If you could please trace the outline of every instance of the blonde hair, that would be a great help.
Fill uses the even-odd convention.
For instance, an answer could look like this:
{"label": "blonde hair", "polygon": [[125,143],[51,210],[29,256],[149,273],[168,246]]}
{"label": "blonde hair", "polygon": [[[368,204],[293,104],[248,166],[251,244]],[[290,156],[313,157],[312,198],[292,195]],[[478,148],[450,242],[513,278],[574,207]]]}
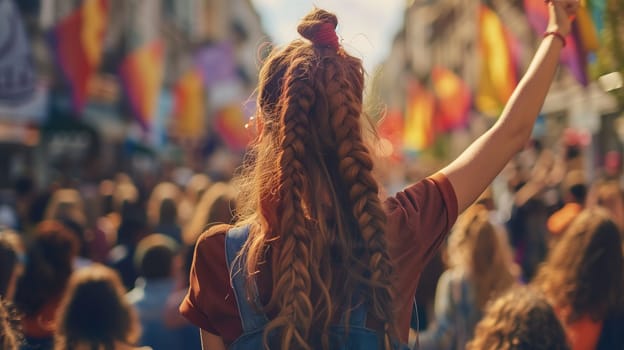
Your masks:
{"label": "blonde hair", "polygon": [[[193,215],[184,229],[182,238],[185,244],[189,245],[193,245],[201,233],[207,229],[209,225],[220,223],[231,224],[234,216],[236,192],[230,184],[222,182],[217,182],[208,188],[203,194],[193,211]],[[229,215],[224,216],[226,209]]]}
{"label": "blonde hair", "polygon": [[512,272],[511,249],[503,233],[498,231],[490,221],[489,212],[483,205],[473,205],[465,211],[459,219],[449,238],[448,249],[450,267],[466,269],[470,280],[474,283],[476,290],[477,304],[480,308],[484,307],[487,301],[505,291],[515,283],[515,277]]}
{"label": "blonde hair", "polygon": [[161,182],[153,189],[148,200],[146,209],[148,222],[149,226],[153,228],[157,226],[160,220],[162,203],[166,200],[171,200],[177,204],[181,196],[181,192],[178,186],[171,182]]}

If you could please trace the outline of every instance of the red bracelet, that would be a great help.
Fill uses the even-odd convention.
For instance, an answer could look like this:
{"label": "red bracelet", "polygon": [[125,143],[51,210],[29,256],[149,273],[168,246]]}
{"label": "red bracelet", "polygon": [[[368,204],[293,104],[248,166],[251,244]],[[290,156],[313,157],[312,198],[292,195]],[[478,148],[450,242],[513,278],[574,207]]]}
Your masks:
{"label": "red bracelet", "polygon": [[550,35],[554,35],[556,37],[560,39],[564,48],[566,45],[566,40],[564,36],[560,33],[557,31],[546,31],[543,36],[544,38]]}

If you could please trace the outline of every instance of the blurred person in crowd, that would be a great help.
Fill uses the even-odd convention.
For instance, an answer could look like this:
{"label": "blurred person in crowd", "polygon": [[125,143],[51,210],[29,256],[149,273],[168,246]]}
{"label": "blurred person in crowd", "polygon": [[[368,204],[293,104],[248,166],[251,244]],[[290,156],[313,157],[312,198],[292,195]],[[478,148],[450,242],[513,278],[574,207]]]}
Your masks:
{"label": "blurred person in crowd", "polygon": [[44,220],[63,220],[72,221],[83,227],[87,227],[87,221],[84,209],[84,204],[81,195],[77,190],[68,188],[59,189],[53,193],[51,198],[46,208],[44,216]]}
{"label": "blurred person in crowd", "polygon": [[114,246],[117,242],[117,232],[122,221],[122,209],[126,203],[135,204],[139,202],[139,191],[129,177],[123,176],[117,176],[115,180],[105,180],[100,183],[100,193],[102,201],[100,216],[98,223],[98,227],[105,232],[107,242],[110,247]]}
{"label": "blurred person in crowd", "polygon": [[129,290],[133,288],[138,275],[134,260],[137,243],[147,234],[147,223],[145,211],[138,203],[127,201],[121,205],[120,216],[120,223],[118,227],[116,235],[117,241],[114,247],[110,250],[106,264],[119,272],[121,276],[124,286]]}
{"label": "blurred person in crowd", "polygon": [[5,229],[0,229],[0,298],[5,301],[9,301],[13,300],[17,283],[24,271],[25,253],[23,243],[20,235],[13,231]]}
{"label": "blurred person in crowd", "polygon": [[567,173],[561,185],[562,199],[564,203],[563,207],[556,211],[548,218],[547,227],[551,236],[551,244],[559,240],[566,229],[569,225],[583,209],[585,205],[588,187],[585,182],[585,177],[582,170],[573,170]]}
{"label": "blurred person in crowd", "polygon": [[216,182],[205,191],[194,210],[193,215],[183,231],[183,240],[186,245],[194,245],[198,237],[210,226],[216,224],[231,224],[234,219],[236,192],[234,188],[229,183],[221,182]]}
{"label": "blurred person in crowd", "polygon": [[65,296],[61,302],[58,312],[57,328],[54,338],[54,350],[88,350],[95,349],[128,350],[136,349],[149,350],[149,346],[139,348],[134,346],[139,339],[141,327],[136,312],[125,297],[125,290],[118,275],[114,270],[99,264],[95,264],[75,272],[69,282]]}
{"label": "blurred person in crowd", "polygon": [[476,204],[467,210],[459,219],[449,238],[447,251],[450,268],[441,275],[437,286],[435,304],[435,318],[430,327],[418,337],[421,349],[464,349],[467,342],[473,337],[474,328],[482,316],[482,312],[487,302],[503,293],[515,284],[517,278],[514,274],[511,250],[502,232],[498,232],[490,220],[490,213],[484,205]]}
{"label": "blurred person in crowd", "polygon": [[178,207],[179,211],[180,223],[184,226],[186,226],[193,216],[195,208],[199,202],[206,190],[210,188],[212,181],[207,175],[199,173],[193,174],[185,185],[185,189],[183,197]]}
{"label": "blurred person in crowd", "polygon": [[20,235],[11,230],[5,229],[0,229],[0,349],[17,350],[21,341],[21,333],[19,330],[19,318],[12,302],[17,284],[24,270],[25,255],[23,243]]}
{"label": "blurred person in crowd", "polygon": [[30,204],[30,207],[28,211],[28,215],[30,226],[21,231],[28,236],[34,231],[37,225],[46,218],[46,211],[49,205],[48,205],[54,193],[61,188],[59,181],[51,181],[47,186],[37,193],[35,197]]}
{"label": "blurred person in crowd", "polygon": [[476,326],[474,338],[466,345],[466,350],[569,350],[565,333],[552,307],[544,296],[539,292],[527,287],[515,287],[488,305],[481,320]]}
{"label": "blurred person in crowd", "polygon": [[118,212],[115,211],[113,196],[115,185],[111,179],[106,179],[99,182],[96,205],[97,207],[94,229],[101,241],[97,243],[92,251],[93,260],[97,262],[105,262],[107,256],[111,248],[113,247],[116,240],[116,234],[119,224]]}
{"label": "blurred person in crowd", "polygon": [[22,340],[20,331],[19,330],[19,319],[11,307],[11,306],[4,302],[2,296],[0,296],[0,349],[5,350],[18,350]]}
{"label": "blurred person in crowd", "polygon": [[178,309],[185,296],[189,286],[189,275],[192,264],[195,245],[183,247],[178,254],[174,276],[176,281],[174,289],[168,298],[164,312],[164,322],[169,331],[174,333],[176,339],[176,343],[180,349],[201,349],[201,344],[200,337],[196,327],[194,326],[180,314]]}
{"label": "blurred person in crowd", "polygon": [[235,200],[236,194],[234,189],[229,183],[221,182],[216,182],[209,187],[202,195],[198,202],[191,219],[184,231],[183,236],[183,241],[186,245],[180,255],[182,258],[182,268],[177,270],[177,281],[175,289],[168,299],[165,320],[168,327],[175,329],[176,333],[181,335],[178,339],[185,339],[188,344],[187,348],[191,348],[199,340],[192,335],[197,335],[196,327],[192,326],[188,321],[179,314],[178,308],[185,296],[189,286],[189,275],[196,241],[200,234],[205,231],[208,226],[221,223],[230,223],[234,220]]}
{"label": "blurred person in crowd", "polygon": [[[46,209],[45,216],[45,220],[56,220],[66,226],[68,230],[76,236],[79,242],[79,253],[75,262],[75,267],[80,268],[88,265],[92,263],[91,255],[90,253],[91,249],[97,241],[93,235],[96,231],[91,230],[88,226],[85,212],[84,203],[80,193],[74,189],[65,188],[57,190],[53,193]],[[104,243],[100,240],[100,244]]]}
{"label": "blurred person in crowd", "polygon": [[36,187],[32,178],[28,176],[20,176],[15,181],[13,187],[15,191],[15,204],[18,220],[18,224],[17,229],[21,232],[27,232],[33,224],[30,219],[29,214],[30,209],[36,197]]}
{"label": "blurred person in crowd", "polygon": [[156,350],[178,349],[175,335],[165,326],[165,309],[167,300],[175,288],[175,281],[173,277],[174,269],[174,259],[178,251],[178,244],[168,236],[156,233],[148,235],[140,241],[136,249],[134,260],[140,277],[136,280],[135,287],[127,295],[128,301],[137,308],[143,332],[139,344],[149,346]]}
{"label": "blurred person in crowd", "polygon": [[63,224],[55,221],[44,221],[37,226],[33,239],[27,246],[26,254],[27,258],[23,274],[18,282],[14,300],[22,318],[21,323],[25,341],[21,348],[25,350],[36,349],[41,350],[52,349],[53,339],[56,324],[55,317],[58,306],[64,294],[66,286],[74,268],[73,262],[78,253],[79,243],[75,235],[68,230]]}
{"label": "blurred person in crowd", "polygon": [[138,201],[138,192],[133,183],[129,181],[117,182],[111,179],[107,179],[100,182],[98,190],[99,196],[99,208],[95,225],[95,230],[99,232],[95,235],[101,240],[93,248],[92,253],[94,260],[100,262],[105,262],[110,250],[117,243],[117,232],[121,223],[121,208],[125,202],[129,202],[134,203]]}
{"label": "blurred person in crowd", "polygon": [[618,181],[617,180],[603,179],[599,179],[593,185],[587,200],[587,207],[599,206],[604,208],[609,211],[613,218],[613,219],[622,232],[624,232],[624,194]]}
{"label": "blurred person in crowd", "polygon": [[15,191],[7,189],[0,188],[0,228],[6,228],[16,230],[20,229],[20,219],[19,214],[17,210],[17,200]]}
{"label": "blurred person in crowd", "polygon": [[161,233],[167,235],[179,243],[181,243],[181,230],[179,223],[177,204],[181,199],[181,193],[178,186],[170,182],[162,182],[153,189],[147,204],[147,213],[148,223],[152,232]]}
{"label": "blurred person in crowd", "polygon": [[534,284],[542,290],[554,308],[557,315],[564,327],[572,349],[596,349],[605,321],[621,310],[623,287],[622,247],[619,229],[606,210],[599,208],[585,210],[574,220],[550,253],[546,261],[537,273]]}
{"label": "blurred person in crowd", "polygon": [[[241,348],[246,346],[291,349],[326,349],[341,341],[334,336],[339,328],[351,322],[361,326],[359,334],[366,334],[370,347],[406,347],[414,295],[422,269],[442,244],[457,215],[472,204],[515,153],[525,145],[554,76],[578,1],[558,0],[548,2],[550,14],[549,33],[542,41],[531,64],[495,125],[481,136],[457,158],[439,172],[407,187],[383,201],[379,197],[379,186],[372,174],[373,160],[363,135],[372,125],[366,123],[362,112],[364,76],[361,60],[349,55],[341,45],[335,31],[338,21],[333,14],[317,8],[302,19],[297,31],[307,40],[297,40],[269,54],[260,72],[255,123],[259,132],[240,176],[240,194],[237,206],[238,219],[234,227],[227,225],[213,226],[198,239],[188,295],[181,306],[181,312],[202,330],[202,342],[205,349]],[[236,264],[231,268],[242,273],[229,275],[228,263]],[[363,341],[361,337],[347,335],[346,341]],[[225,242],[230,253],[226,261]],[[371,320],[368,329],[363,319]]]}
{"label": "blurred person in crowd", "polygon": [[[538,153],[537,160],[530,170],[525,169],[531,165],[522,165],[522,161],[518,159],[514,162],[515,169],[508,181],[513,196],[513,200],[510,215],[504,227],[508,233],[510,243],[514,250],[514,261],[522,268],[522,277],[524,281],[530,281],[533,277],[538,266],[546,256],[548,231],[546,225],[549,214],[548,206],[544,200],[544,194],[549,182],[550,162],[550,156],[541,158]],[[533,147],[541,148],[538,143],[534,143]],[[524,161],[530,163],[532,161]]]}

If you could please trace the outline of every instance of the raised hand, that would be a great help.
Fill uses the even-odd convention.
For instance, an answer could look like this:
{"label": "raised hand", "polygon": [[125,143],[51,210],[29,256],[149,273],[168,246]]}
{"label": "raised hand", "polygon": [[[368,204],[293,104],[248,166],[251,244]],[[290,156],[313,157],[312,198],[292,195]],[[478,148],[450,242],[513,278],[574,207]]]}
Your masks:
{"label": "raised hand", "polygon": [[580,4],[579,0],[548,0],[550,16],[549,17],[548,32],[557,32],[566,37],[571,31],[571,24],[575,17],[579,8]]}

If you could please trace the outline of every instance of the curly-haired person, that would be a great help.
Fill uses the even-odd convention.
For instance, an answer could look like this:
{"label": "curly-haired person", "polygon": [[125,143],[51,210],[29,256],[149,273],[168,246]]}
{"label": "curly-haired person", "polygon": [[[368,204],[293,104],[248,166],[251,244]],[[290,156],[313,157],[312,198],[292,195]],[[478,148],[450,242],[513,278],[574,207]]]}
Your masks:
{"label": "curly-haired person", "polygon": [[488,305],[483,317],[477,325],[473,340],[467,344],[466,350],[566,350],[570,349],[567,343],[565,333],[552,307],[541,293],[528,287],[515,287]]}

